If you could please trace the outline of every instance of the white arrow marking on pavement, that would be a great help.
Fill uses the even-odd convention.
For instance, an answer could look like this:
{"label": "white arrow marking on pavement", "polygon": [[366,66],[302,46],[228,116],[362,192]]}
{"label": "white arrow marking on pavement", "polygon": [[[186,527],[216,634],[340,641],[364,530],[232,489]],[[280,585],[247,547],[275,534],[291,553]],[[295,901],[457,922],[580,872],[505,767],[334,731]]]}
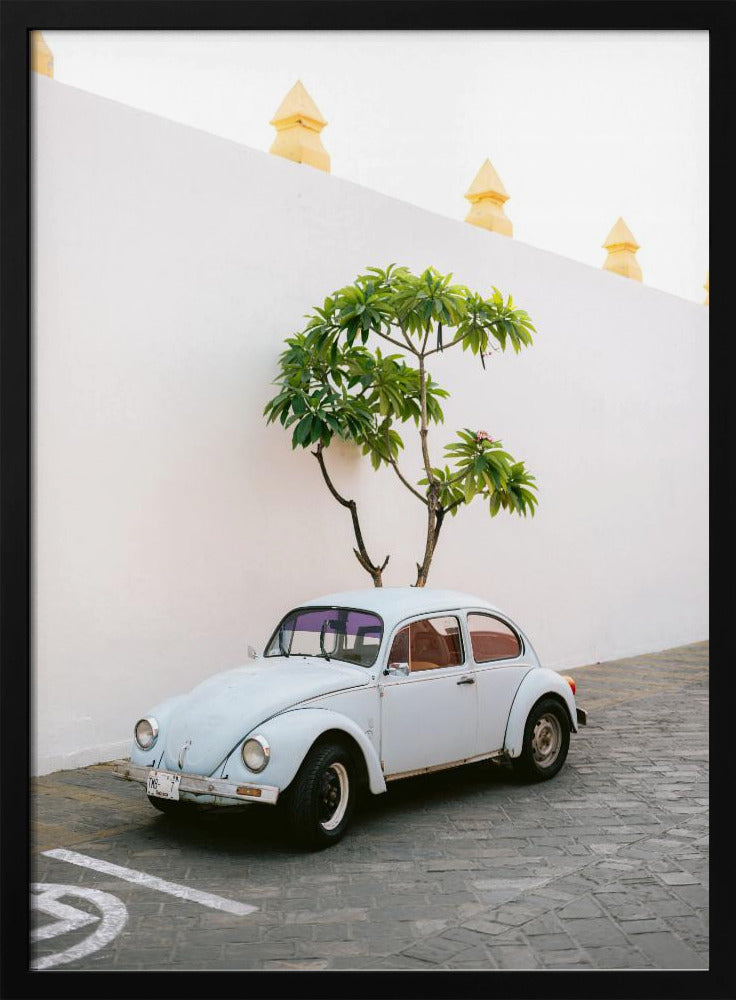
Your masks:
{"label": "white arrow marking on pavement", "polygon": [[61,848],[41,852],[46,856],[61,860],[119,878],[123,880],[150,888],[218,910],[238,915],[247,915],[258,910],[255,906],[230,900],[212,893],[204,892],[131,869]]}
{"label": "white arrow marking on pavement", "polygon": [[43,940],[61,935],[75,929],[98,921],[99,917],[76,908],[58,902],[54,894],[44,886],[41,890],[37,889],[35,883],[32,887],[33,891],[41,891],[42,895],[31,898],[31,907],[59,919],[54,922],[48,923],[33,929],[30,936],[32,941]]}
{"label": "white arrow marking on pavement", "polygon": [[102,914],[102,922],[93,934],[67,950],[33,959],[30,967],[34,970],[43,970],[81,958],[104,947],[119,934],[128,919],[125,905],[113,895],[102,891],[73,885],[32,883],[31,890],[35,895],[31,895],[31,908],[59,918],[56,922],[36,928],[32,933],[32,940],[49,939],[98,921],[99,917],[82,910],[58,902],[58,896],[76,896],[91,901]]}

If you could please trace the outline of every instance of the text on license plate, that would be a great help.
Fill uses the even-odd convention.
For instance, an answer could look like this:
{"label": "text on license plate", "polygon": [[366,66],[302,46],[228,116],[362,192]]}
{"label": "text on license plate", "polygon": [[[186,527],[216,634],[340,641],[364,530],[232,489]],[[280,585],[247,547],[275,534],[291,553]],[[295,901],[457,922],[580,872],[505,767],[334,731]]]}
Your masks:
{"label": "text on license plate", "polygon": [[179,800],[179,787],[181,779],[181,775],[163,771],[151,770],[147,779],[147,794],[157,797],[168,799]]}

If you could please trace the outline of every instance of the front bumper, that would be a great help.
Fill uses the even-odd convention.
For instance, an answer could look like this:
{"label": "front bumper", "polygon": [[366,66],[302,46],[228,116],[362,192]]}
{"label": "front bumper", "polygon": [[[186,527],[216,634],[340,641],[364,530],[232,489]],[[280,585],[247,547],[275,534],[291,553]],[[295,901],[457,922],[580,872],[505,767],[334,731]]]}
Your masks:
{"label": "front bumper", "polygon": [[[276,804],[280,789],[275,786],[234,782],[223,779],[185,773],[180,773],[180,791],[207,798],[220,797],[242,802],[254,802],[268,804]],[[149,773],[153,770],[166,770],[143,765],[132,764],[129,760],[115,760],[113,764],[113,773],[121,778],[146,784]]]}

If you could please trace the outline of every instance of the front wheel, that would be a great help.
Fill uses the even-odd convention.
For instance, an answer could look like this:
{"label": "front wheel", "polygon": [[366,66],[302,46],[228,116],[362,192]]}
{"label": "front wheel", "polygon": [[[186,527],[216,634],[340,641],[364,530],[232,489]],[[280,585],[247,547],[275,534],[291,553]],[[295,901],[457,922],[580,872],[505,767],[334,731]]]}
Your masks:
{"label": "front wheel", "polygon": [[541,698],[533,708],[528,717],[525,728],[522,753],[513,761],[515,770],[525,779],[533,781],[547,780],[555,776],[563,766],[568,753],[570,737],[570,724],[565,709],[555,698]]}
{"label": "front wheel", "polygon": [[356,793],[355,766],[351,754],[338,744],[323,744],[312,749],[305,759],[296,776],[283,797],[283,806],[287,823],[294,840],[302,846],[313,849],[329,846],[339,841],[348,828],[354,808]]}

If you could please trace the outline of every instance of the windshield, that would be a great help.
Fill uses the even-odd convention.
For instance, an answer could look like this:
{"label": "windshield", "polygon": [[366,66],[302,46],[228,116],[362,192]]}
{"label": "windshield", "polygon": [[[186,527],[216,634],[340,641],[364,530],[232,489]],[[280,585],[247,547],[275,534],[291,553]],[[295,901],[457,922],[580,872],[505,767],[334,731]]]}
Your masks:
{"label": "windshield", "polygon": [[320,656],[328,660],[334,659],[369,667],[376,662],[383,633],[383,623],[381,618],[374,613],[348,608],[319,608],[309,607],[294,610],[284,618],[270,640],[265,653],[266,657],[298,655]]}

